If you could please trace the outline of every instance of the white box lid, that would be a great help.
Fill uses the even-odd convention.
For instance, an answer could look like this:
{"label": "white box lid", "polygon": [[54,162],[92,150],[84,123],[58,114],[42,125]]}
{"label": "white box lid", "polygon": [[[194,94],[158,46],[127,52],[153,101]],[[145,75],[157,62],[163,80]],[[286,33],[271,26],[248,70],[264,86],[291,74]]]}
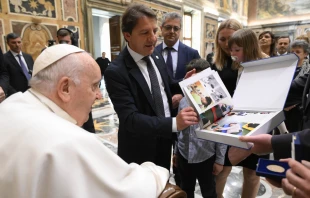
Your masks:
{"label": "white box lid", "polygon": [[241,64],[244,68],[233,96],[234,109],[239,110],[261,110],[265,111],[270,110],[282,110],[284,106],[291,83],[293,79],[294,73],[297,66],[298,61],[298,57],[294,54],[289,54],[287,55],[272,57],[267,59],[263,59],[255,61],[248,62]]}

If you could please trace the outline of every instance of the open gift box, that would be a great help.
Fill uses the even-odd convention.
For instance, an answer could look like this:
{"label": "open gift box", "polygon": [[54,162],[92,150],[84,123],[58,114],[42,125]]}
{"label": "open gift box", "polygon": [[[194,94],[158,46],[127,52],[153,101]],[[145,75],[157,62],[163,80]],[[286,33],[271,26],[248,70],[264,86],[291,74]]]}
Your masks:
{"label": "open gift box", "polygon": [[229,113],[209,126],[202,129],[202,127],[196,129],[196,137],[208,140],[247,149],[251,147],[250,143],[242,142],[238,139],[240,135],[250,136],[267,133],[271,131],[281,123],[285,118],[283,111],[282,112],[286,99],[298,61],[298,57],[294,54],[289,54],[287,55],[275,57],[248,62],[241,64],[244,68],[232,99],[233,110]]}

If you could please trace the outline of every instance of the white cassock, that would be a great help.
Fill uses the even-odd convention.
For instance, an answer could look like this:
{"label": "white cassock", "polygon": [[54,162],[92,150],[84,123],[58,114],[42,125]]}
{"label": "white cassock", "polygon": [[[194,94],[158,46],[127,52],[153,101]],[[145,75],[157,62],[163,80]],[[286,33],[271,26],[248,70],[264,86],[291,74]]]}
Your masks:
{"label": "white cassock", "polygon": [[23,93],[18,93],[13,95],[0,104],[0,198],[7,198],[126,198],[147,198],[158,197],[164,188],[169,177],[168,170],[149,162],[139,165],[133,163],[128,164],[111,151],[93,134],[87,132],[81,128],[75,125],[76,121],[49,99],[31,89]]}

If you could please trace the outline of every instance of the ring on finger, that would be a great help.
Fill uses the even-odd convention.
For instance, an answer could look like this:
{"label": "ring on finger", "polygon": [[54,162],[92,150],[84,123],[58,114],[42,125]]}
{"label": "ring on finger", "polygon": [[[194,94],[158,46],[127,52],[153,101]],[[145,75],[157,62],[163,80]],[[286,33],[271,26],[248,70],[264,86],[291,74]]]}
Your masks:
{"label": "ring on finger", "polygon": [[294,187],[292,191],[292,198],[294,196],[296,189],[296,187]]}

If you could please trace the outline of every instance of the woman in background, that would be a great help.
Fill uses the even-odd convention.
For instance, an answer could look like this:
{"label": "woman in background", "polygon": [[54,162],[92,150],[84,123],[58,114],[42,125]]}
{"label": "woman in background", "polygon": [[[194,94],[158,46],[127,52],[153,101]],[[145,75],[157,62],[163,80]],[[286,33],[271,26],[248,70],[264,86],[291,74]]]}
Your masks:
{"label": "woman in background", "polygon": [[[233,19],[229,19],[222,22],[219,27],[216,34],[215,42],[215,46],[214,65],[212,65],[212,69],[218,72],[219,75],[231,96],[233,96],[234,91],[236,87],[237,77],[238,79],[238,74],[239,64],[233,62],[231,58],[230,50],[228,46],[228,41],[234,32],[238,30],[244,28],[237,20]],[[232,168],[231,164],[227,158],[227,150],[226,154],[225,161],[223,169],[221,173],[217,175],[216,180],[216,190],[218,198],[222,198],[222,196],[226,182],[228,176]]]}
{"label": "woman in background", "polygon": [[259,43],[261,51],[270,57],[277,56],[275,50],[275,37],[273,33],[269,31],[265,31],[261,33],[260,32],[258,39],[259,39]]}

